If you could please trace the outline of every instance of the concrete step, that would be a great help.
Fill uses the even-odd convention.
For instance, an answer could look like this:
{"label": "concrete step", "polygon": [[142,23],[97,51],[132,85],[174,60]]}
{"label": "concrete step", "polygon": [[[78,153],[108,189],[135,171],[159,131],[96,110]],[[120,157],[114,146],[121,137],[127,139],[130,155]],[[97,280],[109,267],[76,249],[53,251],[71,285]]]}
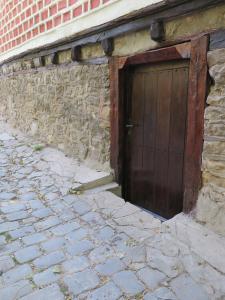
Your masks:
{"label": "concrete step", "polygon": [[119,187],[119,185],[115,182],[110,182],[112,183],[105,184],[89,189],[85,190],[84,194],[96,194],[100,192],[107,191],[113,192],[113,190],[117,190]]}
{"label": "concrete step", "polygon": [[106,190],[111,189],[109,188],[114,188],[117,184],[113,182],[113,177],[110,173],[109,175],[103,176],[97,179],[91,180],[87,182],[79,184],[79,186],[75,186],[75,187],[71,189],[71,192],[75,191],[73,193],[80,192],[78,191],[83,192],[91,194]]}

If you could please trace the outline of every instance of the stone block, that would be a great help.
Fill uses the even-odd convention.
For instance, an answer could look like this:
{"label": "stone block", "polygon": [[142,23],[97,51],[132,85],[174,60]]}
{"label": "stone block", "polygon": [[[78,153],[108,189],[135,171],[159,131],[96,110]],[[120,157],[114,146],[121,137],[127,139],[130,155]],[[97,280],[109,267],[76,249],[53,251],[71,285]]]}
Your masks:
{"label": "stone block", "polygon": [[74,230],[79,228],[80,226],[77,222],[73,221],[72,222],[68,222],[68,223],[57,226],[52,229],[51,228],[51,232],[55,235],[60,236],[62,236]]}
{"label": "stone block", "polygon": [[30,266],[27,264],[23,265],[21,265],[14,268],[10,270],[3,274],[2,279],[3,277],[4,285],[7,285],[18,281],[21,280],[25,279],[32,274],[32,270]]}
{"label": "stone block", "polygon": [[83,239],[89,235],[89,231],[88,230],[84,228],[81,228],[79,229],[69,233],[64,237],[72,243],[79,241]]}
{"label": "stone block", "polygon": [[99,213],[95,212],[90,212],[82,216],[82,219],[93,226],[100,225],[104,225],[105,223],[105,222]]}
{"label": "stone block", "polygon": [[60,223],[60,219],[58,217],[52,216],[53,217],[49,217],[43,221],[38,222],[34,225],[35,227],[38,231],[42,231],[48,229],[57,225]]}
{"label": "stone block", "polygon": [[25,219],[29,217],[29,213],[26,211],[17,211],[19,212],[10,213],[12,214],[7,214],[6,217],[8,221],[14,221],[21,220]]}
{"label": "stone block", "polygon": [[61,237],[56,237],[58,238],[53,238],[47,241],[42,243],[41,246],[41,247],[44,251],[48,253],[51,252],[52,252],[64,247],[66,245],[66,241],[65,238]]}
{"label": "stone block", "polygon": [[1,274],[9,270],[15,266],[15,264],[11,257],[9,256],[0,256],[0,274]]}
{"label": "stone block", "polygon": [[158,270],[151,269],[148,267],[141,269],[137,274],[140,279],[150,290],[154,290],[160,286],[166,279],[167,278],[166,275],[161,272],[157,271]]}
{"label": "stone block", "polygon": [[66,249],[69,254],[73,256],[74,255],[81,255],[89,251],[94,248],[94,244],[91,241],[87,240],[83,240],[67,246]]}
{"label": "stone block", "polygon": [[15,257],[19,263],[22,263],[30,261],[36,258],[41,255],[41,253],[39,249],[39,247],[35,246],[31,246],[29,247],[28,247],[21,249],[16,252],[15,253]]}
{"label": "stone block", "polygon": [[36,234],[28,235],[26,236],[22,238],[22,239],[26,246],[27,245],[31,245],[42,242],[47,239],[47,236],[43,233],[34,233]]}
{"label": "stone block", "polygon": [[[16,212],[22,210],[26,209],[26,206],[25,205],[21,203],[16,203],[18,204],[13,204],[1,206],[0,210],[4,213],[7,214]],[[1,199],[1,195],[0,197]],[[9,198],[8,200],[10,200]]]}
{"label": "stone block", "polygon": [[110,282],[106,284],[90,293],[87,298],[89,300],[97,300],[102,299],[113,300],[118,299],[122,296],[122,292],[118,288],[113,282]]}
{"label": "stone block", "polygon": [[130,296],[134,296],[144,291],[144,286],[138,279],[135,274],[131,271],[121,271],[121,272],[114,274],[112,278],[116,285],[121,288],[122,291],[126,294]]}
{"label": "stone block", "polygon": [[2,223],[0,225],[0,233],[2,233],[17,229],[19,227],[19,223],[16,221],[12,222],[8,222]]}
{"label": "stone block", "polygon": [[[21,299],[21,297],[22,297],[32,292],[32,287],[28,280],[23,280],[14,284],[6,286],[6,287],[0,289],[0,299],[10,300]],[[29,300],[31,299],[29,298],[28,298]]]}
{"label": "stone block", "polygon": [[153,292],[151,292],[147,293],[144,297],[144,300],[151,300],[164,299],[177,300],[177,298],[172,291],[168,288],[164,287],[161,287],[157,289]]}
{"label": "stone block", "polygon": [[34,266],[40,269],[46,269],[52,266],[60,263],[64,261],[65,259],[65,257],[62,251],[55,251],[57,252],[53,252],[44,256],[42,256],[33,261]]}
{"label": "stone block", "polygon": [[60,275],[54,272],[54,268],[50,269],[48,269],[42,272],[38,273],[33,276],[33,280],[36,285],[39,286],[43,286],[48,285],[57,281],[60,277]]}
{"label": "stone block", "polygon": [[20,300],[40,300],[48,300],[52,299],[57,300],[64,300],[65,298],[61,291],[60,290],[59,286],[57,284],[53,284],[45,288],[38,290],[37,290],[30,294],[26,296],[21,298]]}
{"label": "stone block", "polygon": [[81,200],[77,200],[74,204],[73,207],[76,213],[80,214],[78,215],[83,215],[87,213],[91,210],[91,208],[85,201]]}
{"label": "stone block", "polygon": [[15,239],[20,238],[27,235],[34,233],[35,231],[33,226],[24,226],[26,227],[19,228],[15,230],[9,232],[10,235],[12,239]]}
{"label": "stone block", "polygon": [[44,218],[49,216],[53,213],[52,212],[49,208],[40,208],[42,209],[35,210],[32,214],[33,216],[42,219],[40,218]]}
{"label": "stone block", "polygon": [[100,282],[100,281],[96,273],[93,271],[89,269],[76,273],[72,275],[66,276],[64,279],[64,283],[72,294],[76,295],[75,296],[81,293],[95,288]]}
{"label": "stone block", "polygon": [[78,257],[73,257],[73,259],[72,260],[68,260],[63,263],[62,267],[64,271],[64,272],[69,273],[73,273],[77,272],[82,271],[89,266],[89,262],[87,258],[84,256],[76,256]]}
{"label": "stone block", "polygon": [[117,273],[125,268],[124,264],[122,262],[119,258],[115,257],[114,258],[110,258],[107,260],[106,260],[104,264],[100,264],[95,267],[96,270],[100,275],[105,276],[110,276],[114,274],[115,273]]}

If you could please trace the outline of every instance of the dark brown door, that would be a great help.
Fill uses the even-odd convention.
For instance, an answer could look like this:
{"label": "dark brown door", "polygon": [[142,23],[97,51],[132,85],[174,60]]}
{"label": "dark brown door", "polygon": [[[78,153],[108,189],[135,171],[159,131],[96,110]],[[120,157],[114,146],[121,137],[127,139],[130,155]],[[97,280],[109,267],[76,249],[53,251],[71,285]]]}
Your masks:
{"label": "dark brown door", "polygon": [[158,214],[166,218],[169,218],[182,211],[183,197],[183,177],[187,106],[188,78],[188,63],[186,61],[136,67],[135,69],[130,70],[127,89],[128,94],[126,108],[126,131],[125,176],[123,190],[126,200]]}

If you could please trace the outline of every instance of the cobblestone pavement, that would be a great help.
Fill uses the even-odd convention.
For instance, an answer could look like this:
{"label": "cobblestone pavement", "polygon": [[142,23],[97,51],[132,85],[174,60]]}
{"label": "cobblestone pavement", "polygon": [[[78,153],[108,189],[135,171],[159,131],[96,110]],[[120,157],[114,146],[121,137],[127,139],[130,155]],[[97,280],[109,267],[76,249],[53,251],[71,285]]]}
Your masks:
{"label": "cobblestone pavement", "polygon": [[48,167],[48,163],[41,158],[41,151],[37,151],[32,140],[20,135],[15,138],[11,133],[0,133],[0,270],[1,274],[0,283],[0,300],[24,299],[22,300],[100,299],[112,300],[139,299],[149,300],[158,299],[204,300],[211,299],[225,299],[225,275],[219,269],[223,267],[220,262],[214,266],[199,255],[192,251],[191,247],[175,238],[165,225],[147,213],[115,196],[109,192],[100,192],[96,194],[82,195],[68,195],[68,189],[72,182],[67,177],[56,174]]}

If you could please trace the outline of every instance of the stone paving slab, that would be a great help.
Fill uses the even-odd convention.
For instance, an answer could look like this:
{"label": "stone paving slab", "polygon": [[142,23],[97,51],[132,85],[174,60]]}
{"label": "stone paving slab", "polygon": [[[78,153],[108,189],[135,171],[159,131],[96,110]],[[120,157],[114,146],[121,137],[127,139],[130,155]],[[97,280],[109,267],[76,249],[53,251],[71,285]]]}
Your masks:
{"label": "stone paving slab", "polygon": [[[64,155],[51,148],[36,151],[34,145],[39,143],[0,124],[0,265],[0,300],[7,300],[62,300],[84,299],[105,300],[154,300],[158,299],[183,300],[225,300],[225,239],[198,225],[193,220],[182,215],[163,223],[148,213],[116,196],[109,192],[103,191],[92,193],[70,194],[69,190],[76,183],[75,170],[70,168],[77,164],[68,158],[64,171],[62,162],[55,161]],[[82,181],[89,180],[90,173],[84,168]]]}

